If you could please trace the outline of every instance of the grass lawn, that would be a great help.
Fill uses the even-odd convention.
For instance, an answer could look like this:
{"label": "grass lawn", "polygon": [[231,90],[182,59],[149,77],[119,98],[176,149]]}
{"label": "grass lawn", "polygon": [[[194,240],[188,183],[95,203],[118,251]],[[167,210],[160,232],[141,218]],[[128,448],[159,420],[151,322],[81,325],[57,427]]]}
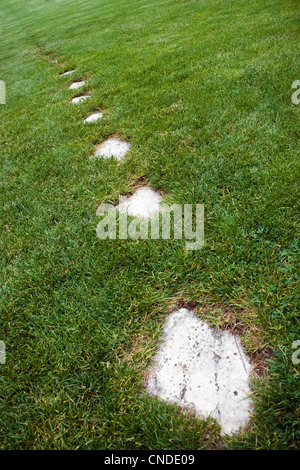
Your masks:
{"label": "grass lawn", "polygon": [[[59,2],[40,0],[0,0],[0,79],[6,83],[6,105],[0,105],[1,190],[0,195],[1,255],[0,338],[6,345],[6,364],[0,366],[0,448],[5,449],[294,449],[299,448],[299,365],[292,361],[293,342],[300,339],[297,290],[299,171],[300,107],[292,103],[292,83],[299,78],[299,1],[293,0],[66,0]],[[159,343],[164,322],[171,309],[191,301],[198,316],[216,326],[240,330],[243,345],[258,369],[252,380],[254,408],[250,427],[236,436],[222,436],[214,419],[201,420],[145,393],[145,377]],[[141,180],[163,194],[168,203],[205,204],[205,243],[201,251],[186,251],[183,240],[98,240],[96,207],[103,202],[116,204],[120,194],[130,193]],[[96,145],[111,136],[119,136],[131,144],[131,150],[121,163],[110,159],[89,159]],[[93,125],[83,124],[84,117],[99,109],[105,117]],[[83,91],[92,97],[76,107],[69,101]],[[74,79],[87,81],[83,89],[67,90]],[[60,78],[60,73],[75,68],[74,74]]]}

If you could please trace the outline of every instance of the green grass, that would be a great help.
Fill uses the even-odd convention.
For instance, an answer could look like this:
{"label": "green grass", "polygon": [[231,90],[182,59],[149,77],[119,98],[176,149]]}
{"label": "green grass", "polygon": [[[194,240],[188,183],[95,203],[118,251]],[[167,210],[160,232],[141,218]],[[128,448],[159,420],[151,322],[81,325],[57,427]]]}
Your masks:
{"label": "green grass", "polygon": [[[63,2],[40,0],[2,0],[0,10],[0,78],[7,86],[6,105],[0,105],[1,185],[1,294],[0,339],[6,343],[7,364],[0,366],[0,448],[5,449],[294,449],[299,448],[299,366],[292,363],[292,342],[300,339],[297,288],[298,235],[297,214],[299,167],[299,108],[291,103],[291,83],[299,77],[299,2],[295,0],[111,0],[67,0]],[[145,394],[144,377],[157,347],[166,315],[178,299],[213,306],[204,314],[208,321],[219,323],[227,307],[244,325],[245,346],[249,354],[269,348],[274,352],[266,374],[253,380],[254,410],[250,428],[238,436],[222,438],[214,420],[203,421]],[[200,251],[186,252],[184,241],[100,241],[96,236],[96,206],[103,202],[117,203],[119,194],[129,192],[141,177],[166,195],[167,202],[205,204],[205,245]],[[116,133],[132,143],[131,152],[121,164],[107,160],[89,160],[95,144]],[[69,105],[70,98],[82,92],[66,90],[75,79],[85,79],[92,98],[78,107]],[[94,109],[103,109],[106,117],[95,125],[83,125],[83,118]],[[60,72],[76,67],[75,75],[59,78]]]}

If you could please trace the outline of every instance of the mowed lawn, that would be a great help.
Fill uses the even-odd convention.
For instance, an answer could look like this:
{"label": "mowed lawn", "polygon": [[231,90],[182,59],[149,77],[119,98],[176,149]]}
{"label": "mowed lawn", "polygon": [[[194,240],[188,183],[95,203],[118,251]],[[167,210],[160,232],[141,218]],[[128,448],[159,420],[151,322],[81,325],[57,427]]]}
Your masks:
{"label": "mowed lawn", "polygon": [[[297,289],[299,172],[300,105],[292,103],[292,82],[300,80],[299,57],[299,1],[291,0],[67,0],[60,2],[40,0],[0,0],[0,79],[6,83],[6,105],[0,105],[0,162],[1,286],[0,340],[6,343],[6,364],[0,365],[0,448],[5,449],[292,449],[299,448],[299,361],[293,359],[293,343],[300,339]],[[145,378],[159,344],[165,319],[177,305],[192,305],[197,315],[217,327],[239,331],[246,350],[256,367],[252,382],[254,407],[250,426],[237,436],[223,436],[213,418],[205,421],[145,393]],[[98,240],[96,207],[103,202],[116,204],[120,194],[129,194],[140,184],[149,184],[171,204],[205,204],[205,244],[200,251],[185,251],[185,240]],[[121,163],[111,159],[90,159],[96,145],[112,135],[131,143],[131,149]],[[94,110],[102,110],[104,118],[93,125],[83,124],[83,119]],[[70,104],[71,97],[88,92],[92,98],[77,106]],[[87,80],[84,89],[67,90],[73,80]],[[59,73],[75,68],[74,74],[60,78]]]}

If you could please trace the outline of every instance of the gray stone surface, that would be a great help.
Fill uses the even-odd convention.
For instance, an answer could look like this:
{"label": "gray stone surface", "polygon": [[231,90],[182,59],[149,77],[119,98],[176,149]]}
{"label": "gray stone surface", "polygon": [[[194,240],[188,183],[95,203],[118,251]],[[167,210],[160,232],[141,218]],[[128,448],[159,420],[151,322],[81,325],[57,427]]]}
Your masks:
{"label": "gray stone surface", "polygon": [[60,74],[60,76],[67,76],[75,72],[75,70],[71,70],[67,71],[63,73]]}
{"label": "gray stone surface", "polygon": [[157,193],[148,187],[137,189],[137,191],[129,198],[124,198],[122,202],[115,208],[121,212],[127,212],[130,216],[146,218],[150,218],[153,214],[159,211],[159,207],[162,197]]}
{"label": "gray stone surface", "polygon": [[114,138],[110,138],[105,141],[101,144],[97,146],[94,155],[94,157],[98,158],[100,157],[105,158],[109,158],[113,157],[117,159],[117,160],[121,160],[129,150],[131,146],[129,143],[119,140],[121,139]]}
{"label": "gray stone surface", "polygon": [[247,425],[250,418],[251,400],[248,396],[251,392],[249,381],[252,369],[238,337],[226,331],[217,330],[208,326],[206,322],[200,320],[189,310],[183,308],[171,314],[166,320],[162,342],[155,358],[154,364],[149,373],[147,383],[147,389],[149,393],[169,402],[174,402],[184,408],[193,409],[197,416],[204,418],[211,416],[217,420],[220,425],[222,434],[234,434]]}
{"label": "gray stone surface", "polygon": [[84,95],[76,97],[71,100],[73,104],[78,104],[84,101],[89,98],[90,98],[90,95]]}
{"label": "gray stone surface", "polygon": [[103,115],[101,112],[95,112],[93,113],[87,117],[84,121],[86,123],[92,123],[98,121],[100,119],[102,119]]}
{"label": "gray stone surface", "polygon": [[76,81],[78,82],[74,82],[67,88],[70,89],[77,89],[83,87],[85,85],[85,81]]}

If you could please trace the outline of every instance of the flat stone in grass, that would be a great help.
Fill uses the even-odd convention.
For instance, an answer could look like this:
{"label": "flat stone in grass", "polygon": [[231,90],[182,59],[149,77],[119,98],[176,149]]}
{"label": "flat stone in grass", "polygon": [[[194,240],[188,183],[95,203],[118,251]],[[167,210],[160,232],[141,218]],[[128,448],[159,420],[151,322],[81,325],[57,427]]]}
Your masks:
{"label": "flat stone in grass", "polygon": [[78,104],[84,101],[89,98],[90,98],[90,95],[84,95],[76,97],[71,100],[73,104]]}
{"label": "flat stone in grass", "polygon": [[75,70],[70,70],[68,71],[67,71],[63,73],[60,74],[60,76],[66,76],[71,74],[75,72]]}
{"label": "flat stone in grass", "polygon": [[131,146],[129,143],[120,140],[115,138],[110,138],[105,141],[101,144],[97,146],[94,155],[94,157],[99,158],[101,157],[106,158],[114,157],[118,160],[121,160],[129,150]]}
{"label": "flat stone in grass", "polygon": [[103,115],[101,112],[95,112],[93,113],[87,117],[84,121],[86,123],[92,123],[98,121],[100,119],[102,119]]}
{"label": "flat stone in grass", "polygon": [[70,85],[68,89],[77,89],[85,85],[85,81],[77,81],[79,82],[74,82]]}
{"label": "flat stone in grass", "polygon": [[234,434],[247,425],[250,418],[251,401],[248,395],[252,392],[249,383],[252,369],[238,337],[226,331],[219,330],[209,327],[207,323],[199,319],[189,310],[182,308],[169,316],[166,321],[161,345],[156,355],[154,364],[148,375],[147,382],[147,389],[150,394],[157,396],[168,402],[178,403],[181,407],[194,410],[196,415],[205,419],[210,416],[216,419],[220,425],[222,434]]}
{"label": "flat stone in grass", "polygon": [[131,197],[123,199],[123,201],[115,208],[122,213],[126,213],[131,216],[138,217],[146,218],[150,218],[159,211],[159,207],[162,197],[157,193],[150,188],[146,187],[137,190]]}

